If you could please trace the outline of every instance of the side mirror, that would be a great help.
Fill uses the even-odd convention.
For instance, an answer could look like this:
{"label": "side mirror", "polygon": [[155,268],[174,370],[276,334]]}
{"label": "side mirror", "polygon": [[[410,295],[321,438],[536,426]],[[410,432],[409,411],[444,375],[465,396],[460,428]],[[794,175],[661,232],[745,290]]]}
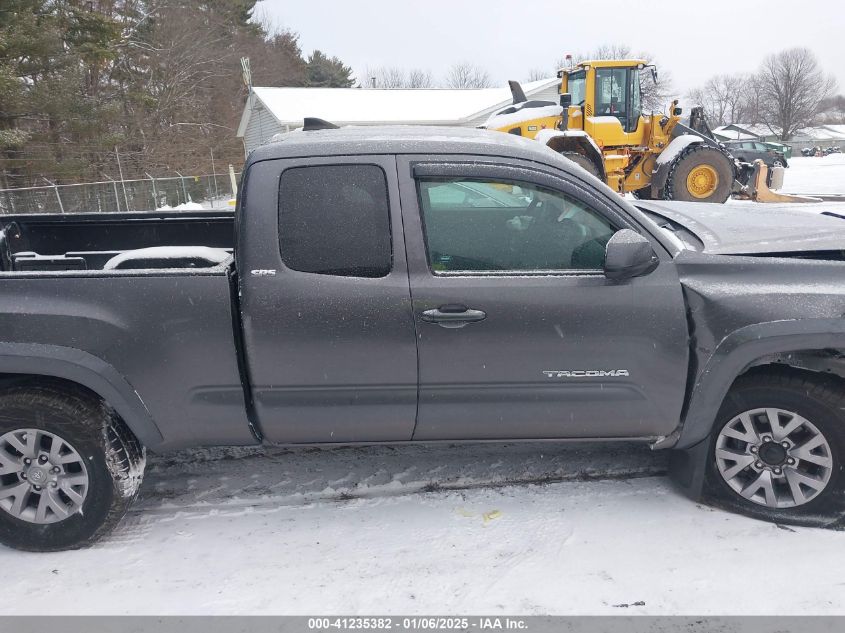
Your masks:
{"label": "side mirror", "polygon": [[572,97],[571,93],[564,93],[560,95],[560,104],[564,110],[568,109],[572,104]]}
{"label": "side mirror", "polygon": [[605,254],[604,273],[607,278],[618,281],[636,277],[652,272],[659,265],[659,260],[653,250],[650,242],[640,234],[630,229],[623,229],[616,232],[607,243]]}

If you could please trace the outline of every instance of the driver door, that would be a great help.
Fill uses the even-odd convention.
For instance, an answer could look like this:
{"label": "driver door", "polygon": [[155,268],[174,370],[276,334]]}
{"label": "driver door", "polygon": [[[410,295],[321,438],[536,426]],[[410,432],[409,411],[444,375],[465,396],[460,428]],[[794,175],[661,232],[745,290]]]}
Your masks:
{"label": "driver door", "polygon": [[444,162],[399,157],[402,209],[419,355],[419,404],[414,439],[572,438],[653,437],[668,433],[677,425],[685,389],[687,366],[687,329],[681,287],[670,257],[660,249],[661,265],[649,275],[623,282],[609,281],[602,272],[604,244],[618,228],[641,229],[581,183],[525,167],[480,164],[483,160]]}

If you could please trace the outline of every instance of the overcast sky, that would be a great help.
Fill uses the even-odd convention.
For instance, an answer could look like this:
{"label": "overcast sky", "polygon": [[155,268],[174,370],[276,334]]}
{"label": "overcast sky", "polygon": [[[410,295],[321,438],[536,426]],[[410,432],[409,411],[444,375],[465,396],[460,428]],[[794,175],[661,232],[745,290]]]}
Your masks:
{"label": "overcast sky", "polygon": [[708,0],[704,2],[648,2],[608,0],[597,2],[567,2],[563,0],[312,0],[262,0],[256,12],[268,14],[276,24],[298,32],[304,55],[317,48],[344,61],[361,79],[366,69],[382,66],[429,69],[438,81],[455,61],[467,61],[484,67],[496,83],[504,86],[507,79],[525,79],[533,68],[545,68],[552,77],[554,62],[568,53],[587,51],[605,43],[627,43],[635,51],[647,51],[672,75],[675,90],[680,94],[701,84],[712,74],[754,70],[768,53],[787,47],[806,46],[814,50],[824,68],[838,78],[840,92],[845,92],[845,8],[837,1],[804,0],[800,2],[780,0]]}

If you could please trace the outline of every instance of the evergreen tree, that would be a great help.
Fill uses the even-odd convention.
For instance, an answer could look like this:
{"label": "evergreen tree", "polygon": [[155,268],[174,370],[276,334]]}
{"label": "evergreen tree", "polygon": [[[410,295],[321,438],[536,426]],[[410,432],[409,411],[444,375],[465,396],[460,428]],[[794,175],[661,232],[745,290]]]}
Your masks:
{"label": "evergreen tree", "polygon": [[315,50],[307,60],[306,71],[306,85],[313,87],[334,87],[345,88],[352,87],[354,80],[351,67],[346,66],[336,57],[330,58],[319,50]]}
{"label": "evergreen tree", "polygon": [[250,56],[255,86],[352,86],[351,69],[317,50],[306,62],[296,33],[254,21],[255,0],[210,0],[161,2],[150,0],[0,0],[0,188],[44,184],[43,177],[64,184],[117,175],[113,148],[118,145],[126,177],[143,177],[144,173],[172,175],[177,171],[192,173],[209,171],[211,150],[220,164],[239,163],[243,158],[242,146],[235,133],[247,93],[240,76],[240,57]]}

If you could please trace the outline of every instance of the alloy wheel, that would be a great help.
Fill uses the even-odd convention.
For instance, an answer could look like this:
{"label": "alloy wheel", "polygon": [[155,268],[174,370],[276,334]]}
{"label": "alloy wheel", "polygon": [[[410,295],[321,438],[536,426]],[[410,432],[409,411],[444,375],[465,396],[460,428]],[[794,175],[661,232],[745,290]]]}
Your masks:
{"label": "alloy wheel", "polygon": [[738,494],[756,504],[771,508],[791,508],[806,504],[825,490],[833,471],[833,460],[830,444],[818,428],[807,419],[793,412],[777,408],[761,408],[746,411],[732,418],[721,430],[716,440],[715,457],[718,470],[725,482]]}
{"label": "alloy wheel", "polygon": [[18,429],[0,435],[0,509],[21,520],[37,524],[47,524],[59,522],[81,511],[89,488],[89,478],[84,460],[76,449],[58,435],[39,429]]}

